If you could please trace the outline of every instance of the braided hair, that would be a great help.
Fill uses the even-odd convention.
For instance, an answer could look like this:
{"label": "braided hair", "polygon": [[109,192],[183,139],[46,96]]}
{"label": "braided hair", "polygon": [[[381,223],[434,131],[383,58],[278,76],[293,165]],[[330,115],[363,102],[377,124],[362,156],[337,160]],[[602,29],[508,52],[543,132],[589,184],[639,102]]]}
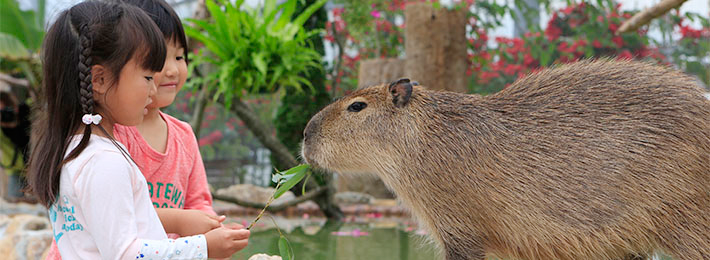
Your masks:
{"label": "braided hair", "polygon": [[[59,179],[63,165],[77,157],[88,145],[93,126],[82,123],[82,117],[87,114],[95,114],[98,104],[94,100],[91,68],[95,65],[102,65],[106,70],[108,84],[116,83],[121,70],[129,60],[135,57],[142,68],[151,71],[161,71],[165,60],[166,50],[164,37],[150,17],[137,7],[115,2],[99,1],[84,1],[62,12],[46,34],[42,49],[43,69],[43,84],[39,99],[34,105],[34,117],[31,135],[30,157],[27,174],[29,187],[43,205],[49,207],[55,202],[59,189]],[[96,127],[104,133],[127,159],[133,159],[99,123]],[[70,143],[76,134],[82,134],[79,144],[68,153]]]}

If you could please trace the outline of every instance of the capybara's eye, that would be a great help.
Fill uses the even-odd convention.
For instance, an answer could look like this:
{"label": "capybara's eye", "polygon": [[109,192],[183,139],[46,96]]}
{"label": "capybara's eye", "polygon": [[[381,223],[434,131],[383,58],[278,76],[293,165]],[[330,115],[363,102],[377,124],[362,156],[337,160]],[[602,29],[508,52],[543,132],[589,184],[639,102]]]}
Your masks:
{"label": "capybara's eye", "polygon": [[358,112],[367,107],[367,104],[363,102],[353,102],[347,109],[348,111],[353,112]]}

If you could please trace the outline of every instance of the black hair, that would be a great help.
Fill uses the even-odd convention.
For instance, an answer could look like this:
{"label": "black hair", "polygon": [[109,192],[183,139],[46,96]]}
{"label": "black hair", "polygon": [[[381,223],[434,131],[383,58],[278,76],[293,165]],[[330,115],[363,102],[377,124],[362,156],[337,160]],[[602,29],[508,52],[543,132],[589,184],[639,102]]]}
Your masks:
{"label": "black hair", "polygon": [[[41,95],[35,105],[36,114],[31,134],[31,151],[28,172],[28,181],[31,189],[37,196],[39,201],[47,207],[53,204],[59,190],[59,182],[62,166],[76,157],[87,147],[91,133],[91,126],[83,124],[81,119],[84,114],[94,114],[95,107],[91,77],[91,66],[99,64],[107,68],[109,84],[117,82],[122,69],[130,59],[137,58],[139,67],[151,71],[161,71],[164,64],[166,53],[165,40],[157,27],[143,11],[136,7],[123,4],[98,1],[84,1],[62,12],[46,34],[42,48],[43,80]],[[83,126],[83,136],[76,148],[66,155],[69,143],[75,134],[80,132]],[[99,125],[100,129],[120,148],[114,139]]]}
{"label": "black hair", "polygon": [[149,16],[155,23],[163,34],[166,40],[171,40],[175,43],[179,44],[185,50],[184,59],[188,62],[187,41],[182,22],[174,10],[168,3],[163,0],[118,0],[121,2],[139,7],[149,15]]}

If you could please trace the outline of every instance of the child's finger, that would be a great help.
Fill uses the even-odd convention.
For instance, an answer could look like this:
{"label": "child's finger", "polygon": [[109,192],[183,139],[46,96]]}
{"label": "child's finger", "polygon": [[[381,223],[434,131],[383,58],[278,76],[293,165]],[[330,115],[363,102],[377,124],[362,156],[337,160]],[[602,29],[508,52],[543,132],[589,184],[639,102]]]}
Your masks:
{"label": "child's finger", "polygon": [[238,251],[244,249],[248,244],[248,240],[246,239],[242,239],[244,240],[240,240],[234,241],[234,249],[236,249]]}
{"label": "child's finger", "polygon": [[236,223],[228,223],[223,225],[225,226],[223,227],[226,227],[230,229],[238,230],[240,229],[244,229],[244,226],[240,224]]}
{"label": "child's finger", "polygon": [[246,240],[248,239],[250,235],[250,231],[245,229],[238,229],[240,230],[235,230],[231,232],[231,236],[230,237],[234,240]]}
{"label": "child's finger", "polygon": [[226,220],[226,216],[224,215],[219,216],[217,218],[218,222],[222,223],[222,222]]}

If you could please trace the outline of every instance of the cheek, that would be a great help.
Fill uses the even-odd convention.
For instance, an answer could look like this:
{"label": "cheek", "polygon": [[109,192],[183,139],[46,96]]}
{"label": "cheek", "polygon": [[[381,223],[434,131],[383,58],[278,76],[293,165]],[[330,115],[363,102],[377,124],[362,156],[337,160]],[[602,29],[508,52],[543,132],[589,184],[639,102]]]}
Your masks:
{"label": "cheek", "polygon": [[179,91],[183,86],[185,84],[188,72],[187,69],[187,65],[185,61],[180,61],[182,62],[178,62],[178,67],[177,65],[178,70],[179,80],[178,86],[177,87]]}

